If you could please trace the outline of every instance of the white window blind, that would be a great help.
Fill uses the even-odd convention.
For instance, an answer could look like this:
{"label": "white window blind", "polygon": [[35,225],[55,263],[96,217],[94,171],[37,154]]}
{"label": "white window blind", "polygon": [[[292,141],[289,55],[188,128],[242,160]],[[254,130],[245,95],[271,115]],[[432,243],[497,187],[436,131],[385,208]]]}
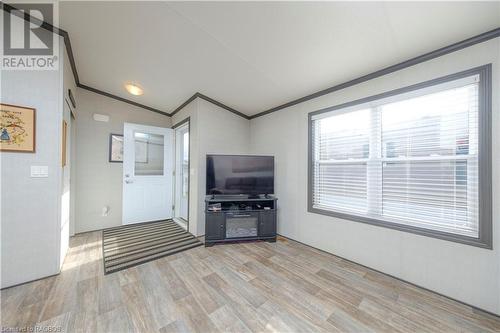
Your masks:
{"label": "white window blind", "polygon": [[351,107],[320,114],[312,117],[312,202],[313,208],[364,217],[390,223],[478,238],[478,104],[479,74]]}

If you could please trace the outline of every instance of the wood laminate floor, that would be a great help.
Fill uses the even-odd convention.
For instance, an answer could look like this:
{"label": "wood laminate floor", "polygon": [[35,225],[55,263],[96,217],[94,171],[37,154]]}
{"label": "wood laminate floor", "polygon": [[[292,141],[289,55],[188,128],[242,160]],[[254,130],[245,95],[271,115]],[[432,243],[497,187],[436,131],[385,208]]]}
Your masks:
{"label": "wood laminate floor", "polygon": [[101,232],[80,234],[71,239],[71,247],[60,275],[1,291],[1,323],[3,329],[33,327],[68,332],[125,332],[132,331],[155,332],[404,332],[500,332],[500,319],[427,291],[295,242],[281,239],[276,243],[251,243],[216,246],[209,248],[200,247],[108,275],[103,275]]}

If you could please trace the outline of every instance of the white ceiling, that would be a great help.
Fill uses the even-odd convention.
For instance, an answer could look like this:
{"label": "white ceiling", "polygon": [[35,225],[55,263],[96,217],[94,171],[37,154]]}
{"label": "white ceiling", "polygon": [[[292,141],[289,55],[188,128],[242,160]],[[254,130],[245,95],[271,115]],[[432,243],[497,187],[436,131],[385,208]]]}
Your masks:
{"label": "white ceiling", "polygon": [[[60,2],[60,27],[69,32],[81,83],[170,113],[196,91],[204,94],[246,114],[251,115],[314,92],[498,27],[500,23],[500,2],[163,2]],[[128,81],[138,82],[145,90],[144,96],[135,97],[127,93],[123,85]]]}

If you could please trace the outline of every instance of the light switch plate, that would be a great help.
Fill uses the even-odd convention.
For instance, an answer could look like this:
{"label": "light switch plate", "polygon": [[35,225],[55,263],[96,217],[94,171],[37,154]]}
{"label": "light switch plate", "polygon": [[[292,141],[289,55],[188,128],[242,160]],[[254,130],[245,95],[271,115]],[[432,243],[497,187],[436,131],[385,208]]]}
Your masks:
{"label": "light switch plate", "polygon": [[31,177],[36,178],[43,178],[48,177],[48,166],[31,166]]}

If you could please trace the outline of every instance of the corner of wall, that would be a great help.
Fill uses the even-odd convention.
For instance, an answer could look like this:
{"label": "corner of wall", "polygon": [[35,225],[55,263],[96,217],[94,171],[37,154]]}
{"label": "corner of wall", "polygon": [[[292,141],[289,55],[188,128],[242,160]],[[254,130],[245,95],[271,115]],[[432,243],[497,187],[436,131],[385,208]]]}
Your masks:
{"label": "corner of wall", "polygon": [[[2,71],[2,102],[36,109],[36,142],[35,153],[26,153],[2,152],[2,216],[1,253],[2,257],[1,278],[3,288],[59,273],[61,239],[58,224],[60,220],[61,150],[62,112],[63,60],[59,61],[59,69],[42,71]],[[33,178],[30,174],[31,165],[48,166],[48,176],[41,178]],[[12,191],[6,196],[6,188],[22,188],[24,191]],[[63,59],[63,54],[60,49],[59,59]],[[32,244],[27,247],[22,244]]]}

